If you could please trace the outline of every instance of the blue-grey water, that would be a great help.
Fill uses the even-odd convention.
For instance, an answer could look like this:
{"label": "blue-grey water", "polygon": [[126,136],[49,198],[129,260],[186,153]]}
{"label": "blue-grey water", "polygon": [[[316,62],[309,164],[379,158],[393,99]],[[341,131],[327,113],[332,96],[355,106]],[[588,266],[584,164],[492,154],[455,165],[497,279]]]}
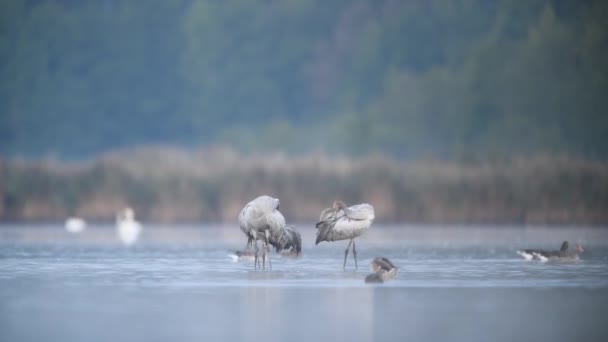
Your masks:
{"label": "blue-grey water", "polygon": [[[357,341],[393,340],[510,341],[514,340],[605,341],[608,337],[608,232],[605,228],[525,227],[468,227],[432,226],[374,227],[357,241],[359,269],[355,272],[353,259],[349,259],[346,272],[341,269],[345,242],[324,243],[314,247],[314,229],[301,227],[305,243],[303,256],[295,260],[272,255],[273,270],[254,271],[252,262],[232,262],[229,251],[244,247],[245,241],[236,227],[176,226],[146,226],[140,242],[131,248],[122,247],[116,240],[111,226],[91,227],[77,235],[66,233],[61,226],[0,226],[0,341],[203,341],[207,340],[292,341],[338,340]],[[586,250],[579,262],[547,263],[524,261],[514,251],[526,247],[558,248],[562,240],[582,243]],[[400,268],[395,280],[376,285],[365,284],[363,278],[370,273],[369,262],[374,256],[387,256]]]}

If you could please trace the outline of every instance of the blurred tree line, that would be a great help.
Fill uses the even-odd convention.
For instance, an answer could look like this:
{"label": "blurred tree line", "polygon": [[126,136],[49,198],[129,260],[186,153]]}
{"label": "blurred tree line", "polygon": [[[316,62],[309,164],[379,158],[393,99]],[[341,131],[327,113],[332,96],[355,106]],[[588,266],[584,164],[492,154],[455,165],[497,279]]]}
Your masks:
{"label": "blurred tree line", "polygon": [[125,146],[155,143],[184,145],[229,144],[243,151],[279,149],[294,152],[317,150],[358,154],[380,151],[402,158],[426,156],[453,158],[475,155],[513,155],[560,152],[605,160],[608,155],[608,2],[553,0],[505,1],[477,0],[442,1],[346,0],[273,1],[3,0],[0,5],[0,154],[79,158]]}

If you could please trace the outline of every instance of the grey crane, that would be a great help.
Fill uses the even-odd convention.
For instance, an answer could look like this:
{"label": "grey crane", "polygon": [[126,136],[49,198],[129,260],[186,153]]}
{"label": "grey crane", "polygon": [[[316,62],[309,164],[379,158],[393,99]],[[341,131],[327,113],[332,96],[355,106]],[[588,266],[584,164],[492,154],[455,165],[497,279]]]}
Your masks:
{"label": "grey crane", "polygon": [[337,200],[333,202],[332,207],[326,209],[322,211],[319,222],[316,225],[317,230],[316,245],[323,241],[329,241],[350,240],[344,255],[343,270],[345,268],[347,257],[352,244],[353,254],[355,262],[355,268],[358,269],[356,248],[354,239],[362,234],[369,229],[375,217],[373,206],[366,203],[355,205],[348,207],[341,201]]}
{"label": "grey crane", "polygon": [[[278,199],[265,195],[256,198],[247,204],[241,211],[238,218],[241,229],[248,239],[247,244],[248,249],[252,244],[255,248],[254,263],[254,268],[258,269],[259,253],[258,240],[262,241],[262,266],[265,270],[266,252],[269,250],[268,245],[272,245],[277,252],[286,249],[290,249],[295,250],[298,255],[301,251],[301,238],[299,233],[294,228],[286,226],[285,219],[279,210],[280,203]],[[272,265],[269,254],[268,257],[269,266],[272,270]]]}

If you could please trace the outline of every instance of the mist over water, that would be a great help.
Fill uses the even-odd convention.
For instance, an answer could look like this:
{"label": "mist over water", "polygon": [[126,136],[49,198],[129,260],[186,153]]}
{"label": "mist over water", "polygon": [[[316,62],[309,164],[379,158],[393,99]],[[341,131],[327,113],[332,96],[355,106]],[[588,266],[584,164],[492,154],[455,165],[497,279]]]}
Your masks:
{"label": "mist over water", "polygon": [[[608,332],[603,320],[608,312],[608,238],[602,229],[570,228],[477,227],[374,227],[357,241],[359,269],[355,272],[353,259],[349,258],[346,271],[341,270],[345,242],[324,243],[313,247],[313,229],[300,228],[304,239],[304,256],[295,260],[272,255],[273,270],[254,271],[252,262],[232,262],[228,253],[245,245],[236,227],[147,227],[139,244],[132,248],[124,248],[113,240],[113,227],[94,227],[79,235],[68,235],[60,227],[44,226],[8,227],[0,234],[0,338],[7,341],[66,341],[123,339],[144,341],[167,340],[199,341],[206,339],[237,340],[303,341],[317,338],[360,341],[375,340],[431,339],[474,340],[552,339],[561,341],[584,337],[588,340],[601,340]],[[524,261],[515,254],[515,249],[527,247],[558,248],[561,238],[583,243],[586,250],[581,261],[566,263],[545,263]],[[369,261],[376,256],[387,256],[400,269],[396,279],[380,285],[368,285],[362,281],[369,272]]]}

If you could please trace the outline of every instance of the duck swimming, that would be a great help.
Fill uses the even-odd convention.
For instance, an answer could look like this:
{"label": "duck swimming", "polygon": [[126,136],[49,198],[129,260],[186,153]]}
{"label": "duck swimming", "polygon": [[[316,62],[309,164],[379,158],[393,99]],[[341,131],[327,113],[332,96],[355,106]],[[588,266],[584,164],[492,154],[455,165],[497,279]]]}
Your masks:
{"label": "duck swimming", "polygon": [[230,254],[231,259],[235,262],[250,261],[254,261],[255,259],[255,252],[251,250],[245,250],[243,251],[234,251],[236,252]]}
{"label": "duck swimming", "polygon": [[365,279],[365,283],[383,283],[388,280],[392,279],[396,276],[398,269],[388,258],[384,257],[375,257],[370,264],[371,269],[374,273],[369,274]]}
{"label": "duck swimming", "polygon": [[559,250],[552,251],[548,251],[540,249],[532,249],[518,250],[517,254],[521,256],[527,260],[539,260],[545,262],[551,260],[571,261],[578,260],[580,255],[584,250],[580,244],[576,243],[574,250],[569,250],[569,245],[568,241],[564,241],[561,246]]}

